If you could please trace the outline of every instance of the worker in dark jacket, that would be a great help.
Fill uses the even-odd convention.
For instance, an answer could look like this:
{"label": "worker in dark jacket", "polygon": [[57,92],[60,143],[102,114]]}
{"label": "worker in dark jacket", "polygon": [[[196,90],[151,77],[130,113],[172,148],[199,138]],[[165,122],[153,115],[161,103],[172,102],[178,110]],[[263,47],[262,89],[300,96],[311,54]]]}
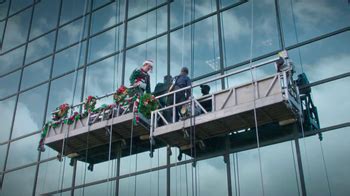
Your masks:
{"label": "worker in dark jacket", "polygon": [[[189,86],[191,86],[191,81],[189,77],[188,76],[188,69],[187,67],[183,67],[181,70],[180,74],[174,78],[173,83],[169,90],[172,91],[173,91]],[[191,94],[191,89],[187,89],[176,93],[176,103],[180,103],[190,98]],[[176,107],[176,114],[179,114],[179,112],[181,108],[181,106],[177,106],[179,107]],[[176,115],[176,121],[178,121],[179,117],[180,116]]]}

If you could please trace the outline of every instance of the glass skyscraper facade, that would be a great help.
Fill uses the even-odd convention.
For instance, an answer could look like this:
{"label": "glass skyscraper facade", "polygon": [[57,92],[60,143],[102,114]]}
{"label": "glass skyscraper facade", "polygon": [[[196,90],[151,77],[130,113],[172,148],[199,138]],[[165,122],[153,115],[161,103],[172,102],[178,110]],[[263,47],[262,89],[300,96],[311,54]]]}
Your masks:
{"label": "glass skyscraper facade", "polygon": [[[350,2],[346,0],[131,0],[0,0],[0,195],[129,195],[303,195],[350,195],[350,144],[347,139],[350,135]],[[87,170],[88,164],[79,161],[71,164],[69,158],[64,158],[61,162],[56,159],[57,152],[47,147],[43,154],[37,151],[41,130],[45,122],[49,121],[51,112],[62,103],[77,104],[90,95],[102,95],[112,92],[122,84],[128,84],[129,74],[146,59],[155,60],[155,66],[151,74],[151,85],[152,91],[158,82],[162,82],[165,75],[177,76],[182,66],[188,66],[191,80],[197,82],[236,70],[273,57],[281,50],[286,50],[294,64],[296,74],[305,73],[309,78],[314,103],[318,110],[323,140],[317,135],[266,145],[241,149],[229,148],[225,152],[207,154],[197,159],[194,166],[192,157],[185,155],[178,161],[178,148],[171,148],[171,153],[166,147],[155,150],[153,159],[146,152],[123,157],[94,165],[93,172]],[[212,93],[250,80],[250,75],[243,74],[210,83]],[[271,74],[271,69],[263,67],[256,74],[263,76]],[[112,102],[112,96],[99,101],[99,105]],[[301,163],[297,161],[296,142],[300,148]]]}

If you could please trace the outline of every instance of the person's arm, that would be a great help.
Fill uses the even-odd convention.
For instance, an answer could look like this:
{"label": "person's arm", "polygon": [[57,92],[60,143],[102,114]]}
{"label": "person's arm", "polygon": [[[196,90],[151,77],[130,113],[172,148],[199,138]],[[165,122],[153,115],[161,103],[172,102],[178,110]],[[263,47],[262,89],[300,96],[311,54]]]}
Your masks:
{"label": "person's arm", "polygon": [[[191,86],[192,84],[192,83],[189,77],[187,77],[186,82],[186,86]],[[186,94],[188,99],[191,95],[191,88],[190,88],[188,90],[187,88]]]}

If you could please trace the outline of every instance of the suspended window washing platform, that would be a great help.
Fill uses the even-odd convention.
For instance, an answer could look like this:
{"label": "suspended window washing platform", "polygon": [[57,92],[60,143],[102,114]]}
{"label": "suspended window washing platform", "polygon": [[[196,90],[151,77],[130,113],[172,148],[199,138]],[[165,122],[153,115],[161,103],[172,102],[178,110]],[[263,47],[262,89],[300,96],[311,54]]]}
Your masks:
{"label": "suspended window washing platform", "polygon": [[[190,89],[191,91],[200,85],[218,80],[244,72],[252,72],[260,67],[273,64],[276,68],[276,73],[249,83],[233,87],[179,103],[174,102],[151,112],[150,119],[145,118],[141,113],[139,123],[134,126],[135,114],[128,110],[122,110],[118,105],[101,110],[97,113],[92,113],[87,116],[76,121],[72,124],[61,124],[55,128],[50,127],[45,139],[45,144],[62,154],[88,163],[94,164],[112,159],[142,152],[149,151],[151,156],[154,149],[166,146],[174,146],[190,156],[191,149],[198,147],[196,157],[220,151],[225,151],[228,139],[231,151],[240,151],[256,147],[256,140],[255,129],[258,124],[259,138],[262,146],[289,140],[295,138],[295,125],[301,125],[308,131],[318,129],[319,125],[316,107],[313,104],[310,96],[311,90],[304,90],[300,93],[297,87],[308,83],[305,75],[300,75],[297,81],[293,80],[293,70],[285,51],[279,57],[230,73],[181,89],[159,96],[158,99],[166,97],[176,100],[177,92]],[[183,105],[187,110],[187,118],[176,120],[175,114]],[[109,149],[111,149],[111,155],[109,158]],[[212,106],[208,109],[209,102]]]}

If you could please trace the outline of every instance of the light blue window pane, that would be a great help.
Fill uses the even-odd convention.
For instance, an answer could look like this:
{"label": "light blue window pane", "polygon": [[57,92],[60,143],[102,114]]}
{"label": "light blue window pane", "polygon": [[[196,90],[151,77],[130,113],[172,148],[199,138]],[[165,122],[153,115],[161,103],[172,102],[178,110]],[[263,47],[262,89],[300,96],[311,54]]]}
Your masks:
{"label": "light blue window pane", "polygon": [[[1,101],[0,100],[0,105],[3,111],[3,112],[0,113],[0,122],[1,126],[0,137],[0,143],[9,140],[10,133],[11,129],[12,122],[14,110],[15,108],[16,96],[15,96],[8,99]],[[1,166],[0,169],[1,171]]]}
{"label": "light blue window pane", "polygon": [[52,57],[48,57],[48,58],[42,60],[24,68],[23,73],[21,87],[22,90],[40,83],[49,79],[51,67]]}
{"label": "light blue window pane", "polygon": [[[85,41],[80,44],[81,43],[79,43],[69,48],[58,53],[56,53],[54,65],[53,70],[53,77],[54,77],[75,69],[77,64],[79,64],[79,67],[83,65],[84,63],[85,56],[86,50],[86,43]],[[80,53],[80,58],[78,58],[78,57]]]}
{"label": "light blue window pane", "polygon": [[[57,50],[64,48],[71,44],[76,43],[87,36],[88,22],[88,16],[86,16],[82,18],[67,25],[66,25],[59,29],[59,31],[57,41]],[[84,26],[84,22],[85,20],[85,24]]]}
{"label": "light blue window pane", "polygon": [[16,138],[23,135],[37,131],[42,129],[44,117],[47,93],[47,89],[48,85],[44,83],[43,85],[22,93],[19,96],[18,102],[16,110],[16,114],[12,134],[12,138]]}
{"label": "light blue window pane", "polygon": [[[2,188],[0,191],[0,194],[5,196],[10,195],[8,196],[17,195],[27,195],[33,191],[34,182],[36,166],[32,166],[27,168],[5,174],[5,176]],[[20,189],[19,187],[20,184]]]}
{"label": "light blue window pane", "polygon": [[25,42],[27,38],[30,19],[32,9],[30,8],[8,19],[8,21],[7,25],[3,42],[3,46],[2,51],[6,51],[19,45],[24,43]]}
{"label": "light blue window pane", "polygon": [[[78,17],[83,15],[85,11],[85,6],[88,6],[88,8],[90,4],[89,0],[73,0],[75,1],[67,0],[63,0],[62,3],[62,9],[61,13],[60,24],[63,24],[68,22]],[[88,5],[85,4],[87,3]]]}
{"label": "light blue window pane", "polygon": [[33,0],[12,0],[11,3],[10,15],[11,14],[12,14],[32,4],[33,2]]}
{"label": "light blue window pane", "polygon": [[0,171],[2,171],[4,167],[5,163],[5,159],[7,151],[7,144],[3,144],[5,145],[0,145]]}
{"label": "light blue window pane", "polygon": [[8,9],[9,1],[4,1],[4,2],[0,4],[0,20],[4,19],[6,17]]}
{"label": "light blue window pane", "polygon": [[0,65],[1,63],[0,70],[0,75],[8,72],[20,67],[23,63],[24,49],[25,48],[24,46],[17,49],[5,54],[0,56]]}
{"label": "light blue window pane", "polygon": [[0,79],[0,98],[3,98],[17,92],[18,88],[18,86],[20,78],[20,72],[22,71],[17,71],[15,72],[10,74],[2,77]]}
{"label": "light blue window pane", "polygon": [[161,4],[167,1],[165,0],[129,0],[129,8],[128,17],[131,17],[135,15],[139,14],[157,6]]}
{"label": "light blue window pane", "polygon": [[35,5],[33,19],[31,29],[30,38],[33,38],[38,36],[56,27],[58,18],[59,11],[60,1],[42,0],[40,2]]}
{"label": "light blue window pane", "polygon": [[55,36],[55,32],[52,32],[48,34],[33,41],[28,44],[28,47],[26,57],[26,64],[30,63],[52,53],[53,51]]}

